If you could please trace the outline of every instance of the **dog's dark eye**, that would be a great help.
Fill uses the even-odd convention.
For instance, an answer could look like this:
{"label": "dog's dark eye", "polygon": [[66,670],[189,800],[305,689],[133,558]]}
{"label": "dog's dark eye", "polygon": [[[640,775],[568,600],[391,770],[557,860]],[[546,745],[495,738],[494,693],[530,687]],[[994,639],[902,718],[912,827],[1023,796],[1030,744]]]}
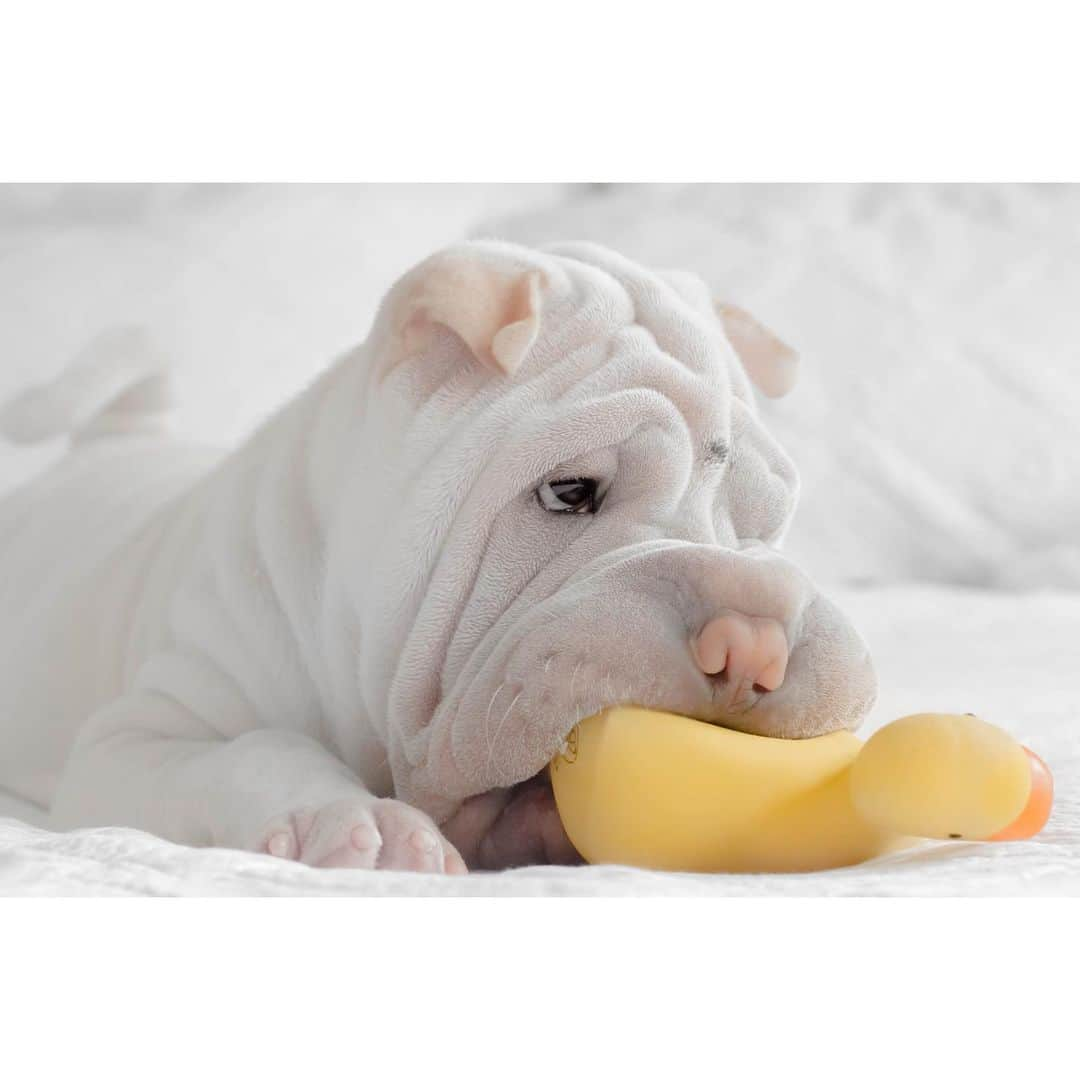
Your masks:
{"label": "dog's dark eye", "polygon": [[597,482],[589,478],[575,478],[542,483],[536,493],[540,506],[549,511],[563,513],[595,513],[599,507],[597,496]]}

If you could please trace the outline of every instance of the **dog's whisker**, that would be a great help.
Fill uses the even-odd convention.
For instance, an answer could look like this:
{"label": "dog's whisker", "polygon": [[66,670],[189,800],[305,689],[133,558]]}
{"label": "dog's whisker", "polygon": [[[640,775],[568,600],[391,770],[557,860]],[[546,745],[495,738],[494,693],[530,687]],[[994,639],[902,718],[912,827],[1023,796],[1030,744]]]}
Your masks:
{"label": "dog's whisker", "polygon": [[583,661],[579,659],[574,668],[571,679],[569,691],[569,698],[572,703],[576,703],[575,685],[578,673],[582,665]]}
{"label": "dog's whisker", "polygon": [[524,691],[524,687],[522,687],[513,698],[500,720],[495,732],[494,738],[489,744],[489,749],[487,763],[490,768],[494,757],[495,749],[504,724]]}
{"label": "dog's whisker", "polygon": [[490,726],[490,718],[492,708],[497,697],[505,685],[505,678],[496,688],[488,705],[483,726],[484,737],[489,749],[489,758],[491,749]]}

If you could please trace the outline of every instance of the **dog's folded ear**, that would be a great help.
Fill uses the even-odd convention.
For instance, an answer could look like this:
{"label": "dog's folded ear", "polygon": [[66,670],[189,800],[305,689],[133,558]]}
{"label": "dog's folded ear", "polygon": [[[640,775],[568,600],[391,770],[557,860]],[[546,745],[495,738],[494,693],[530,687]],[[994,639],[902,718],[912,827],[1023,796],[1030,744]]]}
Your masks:
{"label": "dog's folded ear", "polygon": [[509,374],[515,373],[534,341],[538,331],[545,278],[542,270],[527,265],[497,245],[472,244],[446,250],[426,260],[399,283],[400,292],[394,301],[396,329],[407,346],[436,323],[456,334],[480,363]]}
{"label": "dog's folded ear", "polygon": [[793,388],[798,373],[798,354],[745,311],[734,305],[717,302],[713,305],[723,325],[725,333],[751,380],[768,397],[781,397]]}

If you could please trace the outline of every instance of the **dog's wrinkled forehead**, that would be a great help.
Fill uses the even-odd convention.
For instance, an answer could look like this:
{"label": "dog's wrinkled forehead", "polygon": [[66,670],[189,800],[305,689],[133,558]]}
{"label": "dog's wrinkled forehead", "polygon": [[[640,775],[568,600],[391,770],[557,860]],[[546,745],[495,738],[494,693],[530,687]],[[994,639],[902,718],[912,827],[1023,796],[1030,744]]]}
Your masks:
{"label": "dog's wrinkled forehead", "polygon": [[598,245],[578,243],[549,246],[537,254],[549,264],[550,287],[535,344],[520,373],[525,378],[541,378],[551,365],[568,362],[575,367],[578,393],[587,394],[644,386],[663,394],[678,408],[706,451],[726,442],[733,396],[754,410],[751,386],[714,310],[707,285],[693,275],[657,273]]}
{"label": "dog's wrinkled forehead", "polygon": [[[596,421],[619,413],[638,415],[640,426],[659,423],[686,442],[692,460],[723,459],[735,431],[750,432],[760,427],[750,379],[766,394],[784,393],[793,379],[794,354],[742,310],[714,303],[704,282],[690,274],[652,271],[602,246],[579,242],[534,249],[493,241],[473,241],[438,252],[404,276],[385,299],[374,331],[377,380],[390,376],[417,404],[417,416],[431,417],[431,408],[454,409],[452,424],[427,424],[431,431],[451,431],[472,420],[492,433],[582,412],[587,403]],[[573,441],[580,441],[588,417],[579,415]]]}
{"label": "dog's wrinkled forehead", "polygon": [[[693,374],[709,377],[728,374],[730,368],[738,369],[737,359],[726,338],[706,283],[693,274],[675,271],[653,271],[601,246],[587,243],[549,245],[541,251],[557,260],[569,279],[579,285],[575,292],[587,318],[607,309],[612,330],[618,325],[638,327],[649,334],[660,351]],[[742,396],[750,396],[746,379],[739,379],[736,388]]]}

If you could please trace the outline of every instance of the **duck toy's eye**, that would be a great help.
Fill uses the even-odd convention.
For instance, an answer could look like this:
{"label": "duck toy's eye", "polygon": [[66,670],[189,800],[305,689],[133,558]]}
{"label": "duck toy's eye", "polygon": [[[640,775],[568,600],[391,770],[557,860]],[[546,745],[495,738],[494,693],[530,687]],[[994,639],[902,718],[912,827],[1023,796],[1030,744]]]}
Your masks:
{"label": "duck toy's eye", "polygon": [[596,513],[599,508],[599,501],[597,497],[598,484],[593,478],[571,478],[544,482],[536,489],[537,500],[545,510],[556,513],[590,514]]}

